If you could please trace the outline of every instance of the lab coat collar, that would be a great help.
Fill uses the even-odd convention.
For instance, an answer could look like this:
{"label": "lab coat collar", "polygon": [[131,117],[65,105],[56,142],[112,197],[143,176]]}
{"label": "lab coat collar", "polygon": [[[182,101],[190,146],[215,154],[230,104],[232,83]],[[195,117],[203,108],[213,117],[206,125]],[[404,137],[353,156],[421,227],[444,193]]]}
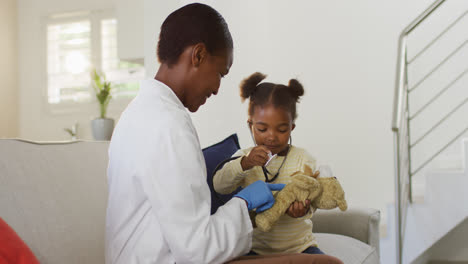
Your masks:
{"label": "lab coat collar", "polygon": [[143,98],[148,97],[158,97],[163,98],[179,107],[180,108],[185,110],[185,107],[177,96],[171,88],[165,84],[157,80],[153,79],[147,79],[142,81],[141,82],[140,91],[139,93]]}

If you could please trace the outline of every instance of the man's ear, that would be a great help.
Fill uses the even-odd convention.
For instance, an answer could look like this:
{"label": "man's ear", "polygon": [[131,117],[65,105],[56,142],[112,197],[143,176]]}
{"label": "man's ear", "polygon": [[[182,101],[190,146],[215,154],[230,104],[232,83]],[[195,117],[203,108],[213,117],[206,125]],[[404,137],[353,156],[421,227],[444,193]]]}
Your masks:
{"label": "man's ear", "polygon": [[204,43],[199,43],[195,45],[194,46],[192,50],[192,55],[191,57],[192,65],[196,67],[199,67],[201,63],[205,60],[207,53],[206,47]]}

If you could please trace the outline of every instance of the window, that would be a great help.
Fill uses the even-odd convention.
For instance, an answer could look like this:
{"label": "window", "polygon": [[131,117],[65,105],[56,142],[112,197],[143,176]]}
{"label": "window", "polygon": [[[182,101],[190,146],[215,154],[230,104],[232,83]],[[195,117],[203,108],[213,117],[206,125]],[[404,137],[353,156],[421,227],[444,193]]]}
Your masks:
{"label": "window", "polygon": [[57,15],[50,17],[47,24],[47,91],[49,104],[74,103],[91,102],[94,98],[94,93],[91,87],[90,73],[93,68],[105,74],[107,81],[113,83],[112,98],[122,98],[135,96],[139,88],[139,82],[145,75],[143,64],[121,61],[117,55],[117,21],[112,14],[104,12],[82,12]]}

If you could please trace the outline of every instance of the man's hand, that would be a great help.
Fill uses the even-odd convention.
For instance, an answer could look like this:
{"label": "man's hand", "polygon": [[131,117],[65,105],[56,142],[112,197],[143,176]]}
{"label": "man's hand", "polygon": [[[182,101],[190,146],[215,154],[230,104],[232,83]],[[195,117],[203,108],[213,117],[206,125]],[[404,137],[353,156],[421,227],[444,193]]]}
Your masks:
{"label": "man's hand", "polygon": [[310,201],[306,199],[305,203],[296,201],[292,203],[286,212],[286,214],[290,216],[291,217],[296,218],[305,216],[308,212],[310,208]]}
{"label": "man's hand", "polygon": [[272,153],[271,152],[268,148],[262,145],[260,145],[253,148],[248,155],[243,157],[241,161],[241,165],[243,170],[248,170],[255,166],[264,166],[266,162],[267,162],[269,158],[268,154]]}

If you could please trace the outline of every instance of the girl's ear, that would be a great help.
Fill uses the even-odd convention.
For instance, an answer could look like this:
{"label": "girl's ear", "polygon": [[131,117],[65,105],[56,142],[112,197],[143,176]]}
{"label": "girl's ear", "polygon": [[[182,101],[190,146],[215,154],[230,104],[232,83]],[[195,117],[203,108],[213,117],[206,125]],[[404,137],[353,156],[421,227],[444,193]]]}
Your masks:
{"label": "girl's ear", "polygon": [[196,67],[199,67],[202,62],[205,58],[207,53],[206,47],[204,43],[199,43],[195,45],[192,50],[192,55],[191,57],[192,65]]}
{"label": "girl's ear", "polygon": [[293,123],[292,126],[291,131],[293,131],[295,127],[295,123]]}

